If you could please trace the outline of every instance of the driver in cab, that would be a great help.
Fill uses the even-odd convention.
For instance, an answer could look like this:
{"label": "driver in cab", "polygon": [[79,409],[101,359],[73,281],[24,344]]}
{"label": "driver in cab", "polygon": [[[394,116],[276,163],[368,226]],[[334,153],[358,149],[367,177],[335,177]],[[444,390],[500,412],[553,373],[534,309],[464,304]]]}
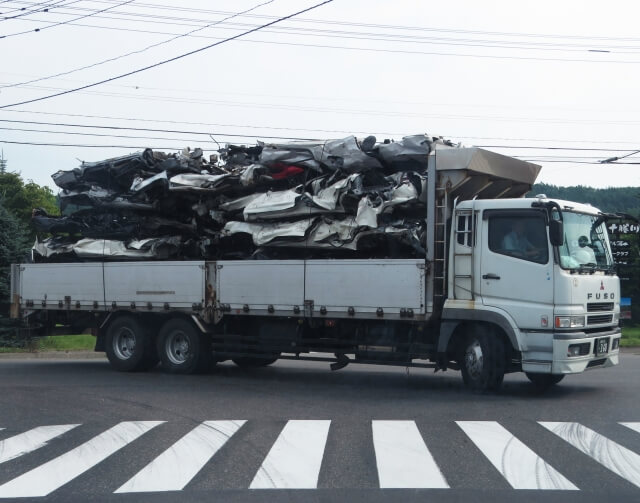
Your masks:
{"label": "driver in cab", "polygon": [[534,258],[540,256],[540,250],[531,243],[527,237],[526,232],[526,226],[524,220],[515,220],[513,224],[510,232],[503,237],[502,248],[508,253],[514,256],[521,257]]}

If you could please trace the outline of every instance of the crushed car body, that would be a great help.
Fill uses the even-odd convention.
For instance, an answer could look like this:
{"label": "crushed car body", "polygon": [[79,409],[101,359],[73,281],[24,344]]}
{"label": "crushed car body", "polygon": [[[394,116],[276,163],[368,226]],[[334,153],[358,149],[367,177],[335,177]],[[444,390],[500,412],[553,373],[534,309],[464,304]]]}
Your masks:
{"label": "crushed car body", "polygon": [[187,149],[171,154],[145,149],[132,154],[95,162],[84,162],[77,169],[55,172],[51,178],[60,187],[59,200],[63,216],[52,216],[40,209],[34,210],[32,223],[43,238],[33,246],[34,262],[61,261],[156,259],[161,260],[290,257],[375,257],[404,258],[419,257],[425,250],[424,222],[428,156],[436,144],[456,146],[437,137],[420,134],[405,137],[401,140],[378,142],[373,135],[360,140],[354,136],[317,142],[265,143],[249,146],[228,144],[207,159],[201,149]]}

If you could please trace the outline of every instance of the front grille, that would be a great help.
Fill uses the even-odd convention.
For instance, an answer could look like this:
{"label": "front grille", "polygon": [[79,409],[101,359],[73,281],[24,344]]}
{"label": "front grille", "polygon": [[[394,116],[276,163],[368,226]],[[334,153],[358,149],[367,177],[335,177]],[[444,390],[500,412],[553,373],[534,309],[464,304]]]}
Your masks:
{"label": "front grille", "polygon": [[606,362],[606,359],[596,359],[598,360],[594,360],[590,361],[587,365],[587,368],[589,368],[602,365]]}
{"label": "front grille", "polygon": [[602,302],[600,303],[588,303],[587,306],[587,312],[610,311],[612,311],[614,307],[614,303],[612,302]]}
{"label": "front grille", "polygon": [[604,315],[596,315],[588,316],[587,319],[587,325],[596,324],[610,323],[612,320],[613,315],[611,314],[608,314]]}

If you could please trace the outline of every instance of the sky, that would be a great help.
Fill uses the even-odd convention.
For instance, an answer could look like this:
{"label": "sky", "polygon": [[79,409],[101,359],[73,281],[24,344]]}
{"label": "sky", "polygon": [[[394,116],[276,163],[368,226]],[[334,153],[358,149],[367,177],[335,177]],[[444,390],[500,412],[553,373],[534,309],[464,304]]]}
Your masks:
{"label": "sky", "polygon": [[[199,147],[208,155],[227,143],[255,144],[256,140],[284,143],[298,138],[319,139],[374,135],[380,140],[423,132],[532,161],[543,167],[537,181],[563,186],[580,185],[599,187],[640,186],[640,130],[640,37],[637,26],[640,3],[627,1],[502,1],[334,0],[283,21],[278,19],[317,5],[323,0],[186,0],[179,2],[164,0],[0,0],[0,146],[9,171],[20,172],[24,179],[54,188],[50,174],[77,167],[81,161],[94,161],[122,155],[148,147],[169,152]],[[625,158],[607,165],[598,162],[615,156]],[[81,90],[74,89],[110,79],[114,80]],[[22,103],[67,91],[64,95]],[[196,50],[192,55],[158,64]],[[148,66],[152,68],[114,79]]]}

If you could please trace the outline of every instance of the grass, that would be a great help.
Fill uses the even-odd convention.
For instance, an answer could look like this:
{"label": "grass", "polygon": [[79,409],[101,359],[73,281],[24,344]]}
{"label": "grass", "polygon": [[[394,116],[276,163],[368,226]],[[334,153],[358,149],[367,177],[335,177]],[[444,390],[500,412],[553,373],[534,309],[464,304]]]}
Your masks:
{"label": "grass", "polygon": [[0,353],[36,352],[49,351],[72,351],[93,350],[95,346],[95,337],[91,335],[65,335],[57,336],[45,337],[33,340],[27,348],[0,347]]}
{"label": "grass", "polygon": [[640,326],[626,326],[622,328],[622,332],[621,347],[629,347],[640,346]]}
{"label": "grass", "polygon": [[38,342],[38,351],[61,351],[84,350],[94,350],[96,339],[93,335],[67,335],[65,336],[54,336],[41,338]]}

